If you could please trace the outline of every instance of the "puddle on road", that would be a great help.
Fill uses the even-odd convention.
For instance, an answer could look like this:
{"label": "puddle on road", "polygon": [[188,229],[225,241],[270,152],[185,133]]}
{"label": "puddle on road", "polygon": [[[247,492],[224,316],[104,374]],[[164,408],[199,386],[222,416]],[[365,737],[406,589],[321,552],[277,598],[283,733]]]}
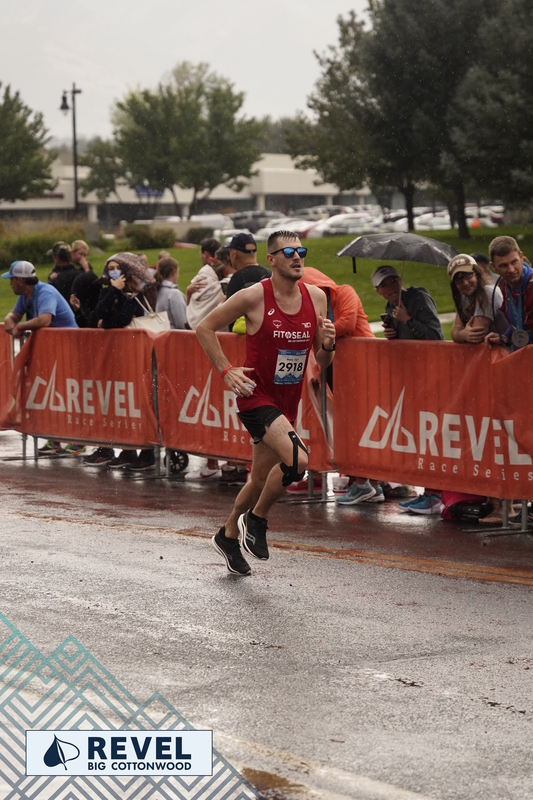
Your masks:
{"label": "puddle on road", "polygon": [[264,771],[245,768],[240,772],[252,786],[267,800],[311,800],[312,797],[316,797],[315,793],[310,793],[306,787],[300,784],[294,783],[280,776]]}

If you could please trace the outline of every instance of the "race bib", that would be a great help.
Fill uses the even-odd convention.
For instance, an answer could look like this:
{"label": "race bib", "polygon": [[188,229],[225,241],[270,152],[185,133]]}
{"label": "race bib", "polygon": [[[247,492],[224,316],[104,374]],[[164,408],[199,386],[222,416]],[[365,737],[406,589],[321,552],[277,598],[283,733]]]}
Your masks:
{"label": "race bib", "polygon": [[299,383],[303,377],[307,351],[293,350],[278,350],[278,355],[274,379],[274,384],[283,385]]}

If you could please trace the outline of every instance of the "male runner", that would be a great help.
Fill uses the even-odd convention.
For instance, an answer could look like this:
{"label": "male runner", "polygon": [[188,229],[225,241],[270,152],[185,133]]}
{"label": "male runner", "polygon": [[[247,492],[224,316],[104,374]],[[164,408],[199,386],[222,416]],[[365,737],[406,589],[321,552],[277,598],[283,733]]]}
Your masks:
{"label": "male runner", "polygon": [[[251,479],[238,494],[230,518],[212,539],[215,550],[224,557],[229,571],[235,574],[247,575],[251,568],[239,549],[239,532],[244,550],[256,559],[265,560],[269,557],[266,536],[268,511],[291,483],[302,479],[308,463],[308,452],[295,432],[294,427],[309,351],[313,347],[318,364],[325,368],[332,363],[335,347],[335,327],[327,317],[326,296],[320,288],[298,282],[303,273],[303,261],[307,252],[294,232],[278,231],[269,236],[267,261],[273,272],[272,276],[238,292],[210,313],[199,325],[196,332],[202,346],[228,387],[236,393],[239,417],[254,440]],[[246,358],[244,367],[232,367],[222,350],[215,333],[244,314],[246,323]]]}

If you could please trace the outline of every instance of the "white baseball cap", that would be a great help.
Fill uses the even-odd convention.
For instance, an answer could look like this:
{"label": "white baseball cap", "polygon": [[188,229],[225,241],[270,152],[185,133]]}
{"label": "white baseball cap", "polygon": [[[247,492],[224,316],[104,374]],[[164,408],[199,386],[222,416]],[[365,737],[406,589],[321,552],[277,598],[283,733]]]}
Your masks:
{"label": "white baseball cap", "polygon": [[400,278],[399,274],[395,268],[391,266],[387,265],[382,265],[376,269],[372,276],[372,283],[375,288],[378,288],[385,279],[391,276],[398,279]]}
{"label": "white baseball cap", "polygon": [[27,278],[36,276],[35,266],[28,261],[21,260],[23,261],[16,261],[12,263],[8,272],[2,274],[2,279],[10,279],[14,277],[21,278]]}

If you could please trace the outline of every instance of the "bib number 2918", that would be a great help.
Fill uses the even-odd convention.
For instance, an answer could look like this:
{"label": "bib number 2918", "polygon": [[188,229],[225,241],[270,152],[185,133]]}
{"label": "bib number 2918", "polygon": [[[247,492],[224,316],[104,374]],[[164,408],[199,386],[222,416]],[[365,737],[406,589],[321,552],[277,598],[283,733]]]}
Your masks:
{"label": "bib number 2918", "polygon": [[297,350],[278,350],[278,355],[274,379],[274,383],[279,385],[296,384],[302,381],[307,353],[305,350],[301,351]]}

